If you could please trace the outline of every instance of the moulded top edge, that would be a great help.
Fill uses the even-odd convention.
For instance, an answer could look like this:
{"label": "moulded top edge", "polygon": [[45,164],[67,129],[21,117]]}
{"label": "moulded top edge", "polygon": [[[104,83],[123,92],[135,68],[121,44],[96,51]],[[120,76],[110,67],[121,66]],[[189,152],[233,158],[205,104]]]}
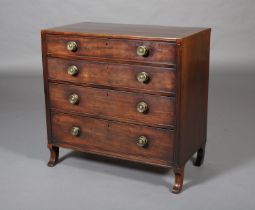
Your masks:
{"label": "moulded top edge", "polygon": [[210,30],[210,28],[187,27],[165,26],[141,25],[121,24],[105,23],[101,23],[83,22],[79,23],[57,27],[47,29],[43,30],[47,33],[54,34],[76,35],[83,36],[92,36],[101,37],[116,38],[139,39],[143,39],[165,41],[175,41],[192,35],[201,32],[205,30]]}

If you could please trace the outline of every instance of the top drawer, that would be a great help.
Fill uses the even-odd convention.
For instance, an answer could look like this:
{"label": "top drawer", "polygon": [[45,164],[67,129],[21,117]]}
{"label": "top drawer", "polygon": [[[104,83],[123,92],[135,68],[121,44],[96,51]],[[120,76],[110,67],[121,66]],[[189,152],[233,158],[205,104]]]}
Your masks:
{"label": "top drawer", "polygon": [[47,53],[49,54],[67,56],[78,56],[95,57],[111,59],[128,60],[132,61],[151,62],[159,63],[164,64],[175,64],[175,44],[166,42],[147,41],[135,40],[113,39],[101,38],[94,38],[71,36],[47,35]]}

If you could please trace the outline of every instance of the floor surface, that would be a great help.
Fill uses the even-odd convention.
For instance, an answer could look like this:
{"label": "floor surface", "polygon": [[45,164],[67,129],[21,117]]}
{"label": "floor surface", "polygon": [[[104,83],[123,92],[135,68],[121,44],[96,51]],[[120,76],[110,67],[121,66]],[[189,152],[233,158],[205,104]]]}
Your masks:
{"label": "floor surface", "polygon": [[62,160],[56,167],[50,168],[46,166],[49,156],[49,152],[46,146],[46,132],[42,76],[36,76],[0,75],[0,209],[38,210],[68,209],[75,210],[83,209],[94,210],[162,210],[174,209],[227,210],[250,210],[255,209],[255,184],[254,180],[255,170],[255,141],[254,137],[255,127],[254,121],[255,117],[255,75],[221,74],[212,74],[210,78],[209,110],[208,123],[208,136],[205,161],[201,168],[194,167],[191,162],[187,163],[185,170],[185,185],[182,193],[177,195],[170,192],[173,182],[173,175],[171,170],[167,171],[144,167],[140,169],[137,165],[115,160],[102,159],[80,153],[61,149],[60,154]]}

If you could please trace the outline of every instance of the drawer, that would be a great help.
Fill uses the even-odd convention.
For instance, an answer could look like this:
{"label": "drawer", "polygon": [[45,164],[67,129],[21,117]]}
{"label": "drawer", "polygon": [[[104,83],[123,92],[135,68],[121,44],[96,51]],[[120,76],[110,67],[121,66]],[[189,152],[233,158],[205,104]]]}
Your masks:
{"label": "drawer", "polygon": [[53,112],[51,115],[52,119],[52,138],[55,144],[71,145],[83,151],[90,151],[94,153],[106,154],[119,157],[122,157],[126,159],[130,159],[139,160],[147,162],[157,162],[161,161],[162,164],[173,160],[173,147],[174,131],[169,130],[167,129],[153,128],[105,120],[100,120],[88,117],[80,117],[72,115],[61,114]]}
{"label": "drawer", "polygon": [[[97,38],[92,38],[73,36],[69,36],[47,35],[47,53],[49,54],[67,56],[78,56],[97,57],[111,59],[129,60],[133,61],[152,62],[170,64],[175,64],[175,44],[173,43],[166,42],[146,41],[117,39]],[[137,55],[137,50],[139,46],[144,46],[147,50],[143,51],[148,54],[144,55]],[[77,45],[73,45],[73,52],[69,47],[69,51],[67,48],[67,44],[74,41]],[[138,49],[144,49],[143,47]]]}
{"label": "drawer", "polygon": [[132,93],[130,92],[101,89],[71,85],[67,85],[51,83],[49,84],[50,100],[50,104],[51,108],[62,110],[66,112],[73,112],[92,115],[108,119],[112,119],[122,121],[132,122],[154,126],[165,127],[174,126],[175,122],[175,98],[171,97]]}
{"label": "drawer", "polygon": [[113,63],[95,62],[80,60],[68,60],[56,58],[48,58],[48,75],[50,79],[57,80],[90,84],[101,85],[112,87],[131,89],[152,92],[171,93],[175,93],[176,89],[176,73],[174,69],[168,68],[159,67],[155,67],[136,65],[126,65]]}

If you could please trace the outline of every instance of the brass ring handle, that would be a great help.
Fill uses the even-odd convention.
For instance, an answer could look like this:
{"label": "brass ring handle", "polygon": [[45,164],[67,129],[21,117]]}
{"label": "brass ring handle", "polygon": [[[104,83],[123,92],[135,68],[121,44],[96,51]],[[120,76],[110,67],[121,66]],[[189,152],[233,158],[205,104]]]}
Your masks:
{"label": "brass ring handle", "polygon": [[148,47],[144,46],[138,46],[137,49],[137,55],[142,56],[147,56],[149,52],[149,51]]}
{"label": "brass ring handle", "polygon": [[75,105],[76,104],[79,102],[79,96],[78,95],[74,93],[74,94],[69,95],[69,98],[68,99],[70,103]]}
{"label": "brass ring handle", "polygon": [[67,50],[72,51],[70,52],[75,52],[77,50],[78,46],[76,42],[74,41],[69,41],[67,44]]}
{"label": "brass ring handle", "polygon": [[79,70],[77,66],[73,65],[72,65],[68,67],[67,73],[72,76],[74,76],[78,74]]}
{"label": "brass ring handle", "polygon": [[141,72],[137,74],[137,80],[142,83],[144,83],[148,82],[150,78],[148,74],[145,72]]}
{"label": "brass ring handle", "polygon": [[139,102],[137,105],[137,111],[140,113],[144,113],[148,111],[148,107],[147,103],[143,102]]}
{"label": "brass ring handle", "polygon": [[80,128],[76,126],[75,126],[71,128],[71,135],[75,136],[79,136],[80,134]]}
{"label": "brass ring handle", "polygon": [[143,147],[147,146],[148,142],[148,140],[145,136],[142,136],[138,137],[137,141],[137,145],[141,147]]}

